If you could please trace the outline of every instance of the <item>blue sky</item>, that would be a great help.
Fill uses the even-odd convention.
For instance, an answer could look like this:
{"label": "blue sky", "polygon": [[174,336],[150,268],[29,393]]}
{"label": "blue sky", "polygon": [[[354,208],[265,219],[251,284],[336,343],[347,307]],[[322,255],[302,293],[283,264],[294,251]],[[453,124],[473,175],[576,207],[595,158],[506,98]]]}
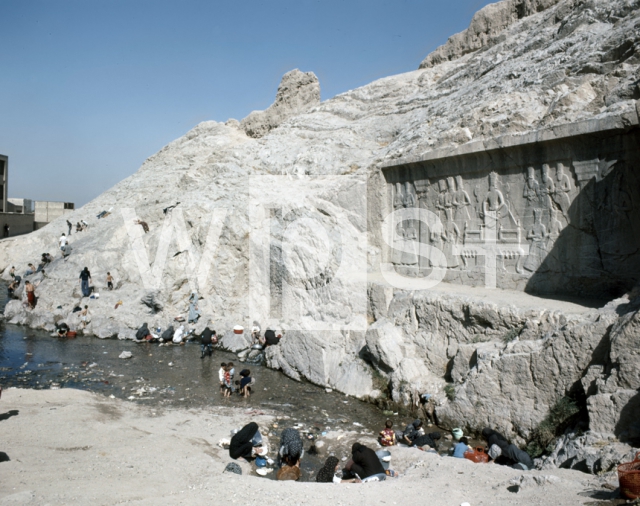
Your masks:
{"label": "blue sky", "polygon": [[423,58],[451,35],[466,28],[473,14],[490,1],[478,0],[353,0],[229,1],[163,0],[4,0],[0,1],[0,151],[10,157],[9,197],[71,201],[81,206],[135,171],[149,156],[202,121],[245,117],[249,112],[270,106],[282,74],[294,68],[317,73],[323,100],[385,76],[415,70]]}

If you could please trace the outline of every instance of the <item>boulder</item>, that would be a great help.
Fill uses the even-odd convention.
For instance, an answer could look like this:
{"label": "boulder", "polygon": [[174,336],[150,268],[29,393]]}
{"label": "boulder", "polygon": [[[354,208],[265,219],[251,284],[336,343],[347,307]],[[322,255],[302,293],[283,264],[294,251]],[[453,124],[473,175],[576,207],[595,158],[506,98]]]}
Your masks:
{"label": "boulder", "polygon": [[278,126],[290,117],[301,113],[320,103],[320,88],[318,79],[313,72],[301,72],[297,68],[284,75],[278,88],[275,101],[270,107],[263,111],[254,111],[240,122],[240,128],[245,131],[248,136],[256,138],[262,137]]}

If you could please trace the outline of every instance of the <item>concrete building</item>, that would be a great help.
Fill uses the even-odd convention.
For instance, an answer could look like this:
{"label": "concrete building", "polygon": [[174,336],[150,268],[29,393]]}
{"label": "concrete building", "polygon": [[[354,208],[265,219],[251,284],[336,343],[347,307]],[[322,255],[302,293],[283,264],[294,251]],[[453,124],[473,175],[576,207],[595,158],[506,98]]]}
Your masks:
{"label": "concrete building", "polygon": [[34,204],[33,200],[20,198],[7,198],[7,212],[13,213],[24,214],[34,214]]}
{"label": "concrete building", "polygon": [[33,201],[26,199],[8,199],[8,186],[9,158],[4,155],[0,155],[0,229],[2,233],[2,237],[10,237],[29,233],[34,230],[34,226]]}
{"label": "concrete building", "polygon": [[59,217],[72,212],[75,208],[74,203],[63,202],[35,201],[35,230],[40,229],[52,221]]}
{"label": "concrete building", "polygon": [[7,193],[8,171],[8,157],[4,155],[0,155],[0,212],[7,212]]}

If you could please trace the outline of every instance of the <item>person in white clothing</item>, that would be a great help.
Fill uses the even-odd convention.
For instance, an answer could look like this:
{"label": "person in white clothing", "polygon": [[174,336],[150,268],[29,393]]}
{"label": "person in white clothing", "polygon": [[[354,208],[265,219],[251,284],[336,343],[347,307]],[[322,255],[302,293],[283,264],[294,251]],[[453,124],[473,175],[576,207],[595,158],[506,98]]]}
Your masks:
{"label": "person in white clothing", "polygon": [[182,325],[175,332],[172,340],[174,344],[181,344],[183,340],[184,332],[184,325]]}
{"label": "person in white clothing", "polygon": [[63,256],[64,257],[66,249],[68,244],[68,240],[67,236],[63,233],[59,239],[59,246]]}

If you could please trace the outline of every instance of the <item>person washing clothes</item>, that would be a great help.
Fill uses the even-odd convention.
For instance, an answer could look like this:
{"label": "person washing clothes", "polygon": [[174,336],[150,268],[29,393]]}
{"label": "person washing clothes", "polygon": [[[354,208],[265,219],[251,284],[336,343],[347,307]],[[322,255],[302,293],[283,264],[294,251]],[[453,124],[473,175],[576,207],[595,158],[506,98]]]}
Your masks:
{"label": "person washing clothes", "polygon": [[240,372],[241,381],[240,379],[239,384],[239,394],[246,398],[250,397],[251,387],[254,381],[249,374],[251,374],[249,369],[245,369]]}
{"label": "person washing clothes", "polygon": [[486,441],[489,447],[489,456],[496,464],[509,466],[518,469],[525,470],[529,470],[533,468],[533,462],[528,453],[520,449],[515,445],[508,442],[505,436],[490,428],[484,428],[482,434]]}
{"label": "person washing clothes", "polygon": [[464,458],[464,453],[468,451],[472,451],[474,449],[469,446],[467,437],[461,437],[459,441],[453,446],[453,452],[452,456],[456,458]]}

